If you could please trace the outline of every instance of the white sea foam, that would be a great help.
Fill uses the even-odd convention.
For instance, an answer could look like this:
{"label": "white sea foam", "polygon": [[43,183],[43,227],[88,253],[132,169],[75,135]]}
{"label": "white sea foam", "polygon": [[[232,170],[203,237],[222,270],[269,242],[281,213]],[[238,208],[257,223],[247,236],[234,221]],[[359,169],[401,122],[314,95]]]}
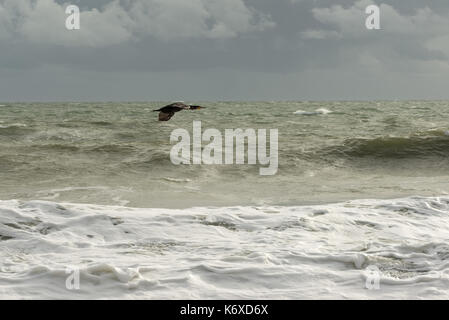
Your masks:
{"label": "white sea foam", "polygon": [[0,128],[4,129],[8,128],[17,127],[27,127],[27,125],[25,124],[17,123],[13,123],[15,124],[4,125],[0,125]]}
{"label": "white sea foam", "polygon": [[325,115],[333,112],[329,110],[324,108],[319,108],[314,111],[310,111],[298,110],[293,114],[300,115]]}
{"label": "white sea foam", "polygon": [[[43,201],[0,201],[0,298],[169,298],[239,298],[243,299],[274,298],[363,298],[449,298],[449,246],[447,242],[449,231],[449,197],[412,197],[396,200],[361,200],[329,205],[282,207],[238,207],[175,209],[141,209],[116,206],[58,203]],[[367,278],[366,267],[376,265],[381,272],[379,290],[368,290],[365,286]],[[71,291],[66,288],[66,268],[80,268],[80,289]]]}
{"label": "white sea foam", "polygon": [[164,177],[163,179],[170,182],[191,182],[191,180],[189,179],[180,179],[176,178]]}

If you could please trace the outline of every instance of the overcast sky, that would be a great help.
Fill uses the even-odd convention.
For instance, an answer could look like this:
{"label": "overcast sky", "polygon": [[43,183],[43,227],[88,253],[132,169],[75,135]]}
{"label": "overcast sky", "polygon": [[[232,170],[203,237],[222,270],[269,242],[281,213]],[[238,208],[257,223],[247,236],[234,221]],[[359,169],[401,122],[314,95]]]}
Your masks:
{"label": "overcast sky", "polygon": [[[117,101],[178,100],[193,101],[216,100],[353,100],[392,99],[449,99],[449,0],[388,0],[382,1],[360,0],[93,0],[0,0],[0,101]],[[381,7],[381,30],[366,30],[365,25],[365,7],[375,3]],[[67,4],[77,4],[81,10],[81,30],[69,31],[65,28]]]}

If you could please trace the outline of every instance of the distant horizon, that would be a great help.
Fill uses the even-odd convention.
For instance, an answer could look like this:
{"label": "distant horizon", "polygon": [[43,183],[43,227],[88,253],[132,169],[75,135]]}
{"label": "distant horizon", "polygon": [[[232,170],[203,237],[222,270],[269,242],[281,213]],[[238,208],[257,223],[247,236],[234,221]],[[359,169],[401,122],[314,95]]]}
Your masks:
{"label": "distant horizon", "polygon": [[445,99],[373,99],[375,100],[368,99],[364,100],[360,99],[324,99],[320,100],[316,99],[280,100],[273,100],[269,99],[265,100],[248,99],[242,100],[194,100],[138,100],[132,101],[134,100],[51,100],[7,101],[0,101],[0,104],[18,104],[22,103],[27,104],[62,103],[159,103],[182,102],[194,102],[227,103],[250,102],[282,102],[286,103],[291,102],[433,102],[431,101],[440,102],[449,101],[449,98]]}

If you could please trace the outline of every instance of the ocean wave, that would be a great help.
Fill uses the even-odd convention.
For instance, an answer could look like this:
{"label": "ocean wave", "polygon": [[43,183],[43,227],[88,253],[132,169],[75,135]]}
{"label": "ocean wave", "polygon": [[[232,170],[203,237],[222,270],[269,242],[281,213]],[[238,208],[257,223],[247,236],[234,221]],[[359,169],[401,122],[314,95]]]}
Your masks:
{"label": "ocean wave", "polygon": [[16,128],[20,128],[27,127],[27,125],[25,124],[17,123],[13,123],[15,124],[4,125],[0,125],[0,129]]}
{"label": "ocean wave", "polygon": [[113,126],[114,124],[114,123],[107,121],[93,121],[89,122],[89,123],[95,126]]}
{"label": "ocean wave", "polygon": [[324,150],[325,153],[349,157],[368,157],[391,158],[399,158],[422,157],[426,158],[436,156],[445,157],[449,157],[449,135],[444,131],[439,131],[431,135],[415,135],[407,137],[392,137],[392,136],[372,138],[359,138],[347,139],[340,145],[329,147]]}
{"label": "ocean wave", "polygon": [[333,112],[325,108],[320,108],[313,111],[308,111],[298,110],[293,114],[300,115],[304,115],[308,116],[315,115],[325,115]]}
{"label": "ocean wave", "polygon": [[114,153],[123,154],[127,154],[135,152],[137,149],[135,146],[127,144],[105,144],[103,145],[94,146],[86,148],[85,149],[86,152],[103,153],[107,153],[116,154]]}
{"label": "ocean wave", "polygon": [[58,151],[69,152],[75,152],[81,150],[81,148],[80,147],[73,144],[55,143],[51,143],[53,144],[35,144],[29,147],[35,151],[42,150],[60,152]]}
{"label": "ocean wave", "polygon": [[170,182],[182,183],[187,182],[191,182],[192,180],[186,178],[182,179],[176,178],[164,177],[163,179]]}
{"label": "ocean wave", "polygon": [[[182,209],[132,208],[120,206],[9,200],[0,202],[0,298],[65,298],[69,299],[134,298],[165,298],[169,299],[202,298],[228,299],[335,298],[449,298],[449,247],[446,242],[449,231],[449,196],[436,197],[413,197],[390,200],[360,200],[315,206],[201,207]],[[380,290],[367,290],[365,286],[370,276],[367,270],[374,265],[379,271]],[[80,277],[80,290],[67,290],[67,279],[73,270],[78,270]]]}

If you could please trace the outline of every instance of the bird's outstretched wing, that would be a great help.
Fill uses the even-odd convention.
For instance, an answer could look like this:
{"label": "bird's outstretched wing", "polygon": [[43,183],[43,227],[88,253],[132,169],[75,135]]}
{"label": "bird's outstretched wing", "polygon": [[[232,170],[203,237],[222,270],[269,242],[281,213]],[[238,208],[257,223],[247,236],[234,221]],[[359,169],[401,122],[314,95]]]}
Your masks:
{"label": "bird's outstretched wing", "polygon": [[166,107],[171,107],[183,109],[187,109],[191,108],[189,106],[182,102],[175,102],[171,104]]}
{"label": "bird's outstretched wing", "polygon": [[159,117],[159,121],[167,121],[171,119],[171,117],[176,113],[174,112],[165,112],[161,111],[159,114],[158,119]]}

